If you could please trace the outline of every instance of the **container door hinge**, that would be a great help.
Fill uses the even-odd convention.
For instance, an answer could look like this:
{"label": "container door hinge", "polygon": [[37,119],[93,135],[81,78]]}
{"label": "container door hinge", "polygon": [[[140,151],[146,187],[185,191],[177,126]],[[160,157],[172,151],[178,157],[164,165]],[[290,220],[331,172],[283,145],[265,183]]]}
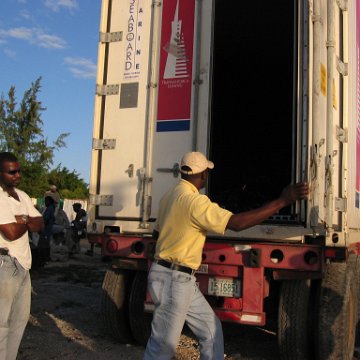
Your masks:
{"label": "container door hinge", "polygon": [[153,7],[158,7],[162,6],[162,1],[153,1],[151,5]]}
{"label": "container door hinge", "polygon": [[348,9],[348,0],[336,0],[336,2],[339,8],[343,11],[347,11]]}
{"label": "container door hinge", "polygon": [[203,80],[198,76],[193,80],[193,85],[199,85],[203,84]]}
{"label": "container door hinge", "polygon": [[113,195],[104,195],[94,194],[90,194],[89,199],[91,205],[106,206],[112,206],[113,204]]}
{"label": "container door hinge", "polygon": [[335,211],[344,212],[346,212],[347,208],[347,199],[345,198],[335,198]]}
{"label": "container door hinge", "polygon": [[336,137],[339,142],[343,143],[347,143],[348,141],[348,133],[347,129],[341,128],[338,126],[336,126]]}
{"label": "container door hinge", "polygon": [[92,147],[93,150],[112,150],[116,148],[116,139],[97,139],[93,138]]}
{"label": "container door hinge", "polygon": [[312,16],[311,18],[313,23],[317,23],[317,22],[321,24],[323,23],[322,19],[320,15],[312,15]]}
{"label": "container door hinge", "polygon": [[157,83],[153,82],[151,82],[147,84],[147,87],[148,89],[153,88],[157,88]]}
{"label": "container door hinge", "polygon": [[106,43],[117,42],[122,41],[123,33],[122,31],[117,31],[119,32],[100,32],[99,35],[99,41],[102,43]]}
{"label": "container door hinge", "polygon": [[96,84],[96,95],[104,96],[111,95],[115,95],[119,94],[119,88],[120,88],[118,84],[112,84],[108,85]]}
{"label": "container door hinge", "polygon": [[337,57],[336,62],[336,67],[338,72],[343,76],[348,76],[348,63],[345,63]]}

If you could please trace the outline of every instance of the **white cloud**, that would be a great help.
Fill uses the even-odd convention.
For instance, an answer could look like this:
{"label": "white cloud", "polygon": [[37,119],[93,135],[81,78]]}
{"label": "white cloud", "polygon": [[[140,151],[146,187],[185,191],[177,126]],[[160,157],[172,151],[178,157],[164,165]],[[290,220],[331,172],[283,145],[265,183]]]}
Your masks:
{"label": "white cloud", "polygon": [[20,17],[26,20],[31,20],[32,16],[27,10],[24,10],[20,12]]}
{"label": "white cloud", "polygon": [[8,57],[12,59],[15,59],[16,57],[16,52],[12,50],[8,49],[4,49],[4,54]]}
{"label": "white cloud", "polygon": [[56,12],[60,10],[61,8],[65,8],[71,10],[75,10],[79,7],[78,6],[77,0],[44,0],[44,5],[52,10]]}
{"label": "white cloud", "polygon": [[14,28],[7,30],[0,30],[0,42],[8,38],[13,38],[26,41],[30,44],[45,48],[52,49],[60,49],[65,48],[67,44],[65,40],[61,38],[56,35],[46,34],[42,29],[36,28],[32,28],[20,27],[18,28]]}
{"label": "white cloud", "polygon": [[79,58],[67,57],[64,60],[64,61],[68,68],[75,78],[84,79],[91,78],[95,78],[96,76],[96,64],[94,64],[91,60],[83,58]]}
{"label": "white cloud", "polygon": [[65,47],[66,45],[66,41],[59,37],[55,35],[51,35],[42,33],[38,33],[36,36],[37,38],[38,44],[40,47],[57,49],[61,49]]}
{"label": "white cloud", "polygon": [[34,32],[32,29],[23,27],[19,27],[21,28],[16,28],[10,29],[6,31],[1,31],[0,35],[2,35],[5,37],[10,37],[23,40],[30,41],[32,40],[34,36]]}

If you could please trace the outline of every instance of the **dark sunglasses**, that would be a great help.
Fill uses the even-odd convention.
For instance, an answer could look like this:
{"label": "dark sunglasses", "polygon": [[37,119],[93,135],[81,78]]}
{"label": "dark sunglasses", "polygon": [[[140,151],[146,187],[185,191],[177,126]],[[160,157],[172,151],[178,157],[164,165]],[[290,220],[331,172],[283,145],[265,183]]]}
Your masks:
{"label": "dark sunglasses", "polygon": [[19,174],[21,173],[21,169],[16,169],[14,170],[7,171],[5,172],[9,175],[14,175],[18,173]]}

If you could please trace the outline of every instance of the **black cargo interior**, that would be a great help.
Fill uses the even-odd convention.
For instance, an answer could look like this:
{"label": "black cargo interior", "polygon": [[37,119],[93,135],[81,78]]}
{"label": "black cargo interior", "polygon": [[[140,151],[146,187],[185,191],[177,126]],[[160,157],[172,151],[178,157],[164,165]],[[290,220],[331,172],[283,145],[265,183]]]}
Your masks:
{"label": "black cargo interior", "polygon": [[[296,0],[281,0],[252,2],[215,0],[215,22],[214,33],[210,156],[216,167],[211,171],[209,181],[209,197],[223,207],[235,212],[253,209],[278,196],[282,188],[294,180],[294,153],[296,146],[293,139],[296,128],[295,120],[297,76],[296,69],[297,46],[294,42],[297,37],[297,9]],[[291,207],[281,210],[280,216],[274,217],[269,221],[294,220]]]}

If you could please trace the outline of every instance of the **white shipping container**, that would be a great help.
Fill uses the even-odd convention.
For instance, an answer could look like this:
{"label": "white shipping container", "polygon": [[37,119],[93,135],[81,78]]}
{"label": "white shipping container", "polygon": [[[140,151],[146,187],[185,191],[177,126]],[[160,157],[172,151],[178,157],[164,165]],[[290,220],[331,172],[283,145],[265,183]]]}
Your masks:
{"label": "white shipping container", "polygon": [[215,163],[206,191],[210,198],[232,211],[236,212],[254,208],[278,196],[282,188],[291,182],[308,181],[311,187],[310,199],[283,210],[263,224],[239,233],[227,232],[225,237],[303,242],[306,237],[324,237],[328,245],[345,246],[358,241],[360,224],[359,208],[360,176],[358,48],[359,44],[359,18],[355,0],[333,4],[329,9],[326,0],[316,2],[279,0],[275,3],[259,1],[257,5],[240,2],[168,0],[160,3],[143,0],[104,0],[102,7],[93,139],[89,233],[115,232],[122,233],[151,233],[161,195],[179,180],[178,166],[181,156],[187,151],[198,150],[207,154]]}
{"label": "white shipping container", "polygon": [[257,208],[280,195],[283,188],[290,183],[308,181],[311,190],[309,198],[284,209],[261,224],[240,232],[226,231],[224,236],[209,234],[202,250],[202,264],[195,274],[197,284],[221,321],[262,327],[272,318],[276,324],[280,358],[305,360],[352,359],[359,340],[360,271],[360,97],[360,0],[278,0],[274,1],[172,0],[102,0],[101,26],[95,106],[88,229],[88,241],[102,245],[102,254],[112,259],[102,285],[102,315],[106,329],[118,340],[127,343],[133,339],[145,346],[150,335],[151,313],[155,306],[146,290],[148,269],[153,260],[156,238],[151,237],[161,196],[180,180],[179,165],[183,153],[194,150],[204,152],[214,163],[205,192],[213,201],[235,213]]}

